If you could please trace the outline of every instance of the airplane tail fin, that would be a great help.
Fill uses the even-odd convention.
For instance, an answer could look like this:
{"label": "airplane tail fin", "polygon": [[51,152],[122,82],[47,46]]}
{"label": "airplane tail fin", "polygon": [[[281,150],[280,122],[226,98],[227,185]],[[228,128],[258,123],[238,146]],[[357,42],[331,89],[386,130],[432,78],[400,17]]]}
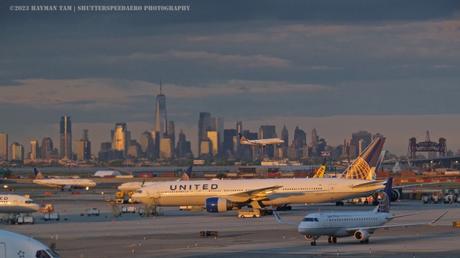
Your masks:
{"label": "airplane tail fin", "polygon": [[342,178],[355,179],[372,180],[375,176],[375,169],[378,164],[382,154],[381,154],[385,140],[385,137],[376,137],[371,143],[353,162],[343,173]]}
{"label": "airplane tail fin", "polygon": [[240,142],[241,144],[245,144],[249,142],[248,141],[245,136],[243,136],[240,132],[239,136]]}
{"label": "airplane tail fin", "polygon": [[44,178],[43,173],[36,168],[32,169],[34,170],[34,175],[36,179],[40,179]]}
{"label": "airplane tail fin", "polygon": [[313,176],[313,178],[323,178],[327,168],[326,165],[322,164],[324,165],[322,165],[318,168]]}
{"label": "airplane tail fin", "polygon": [[189,166],[186,171],[182,174],[181,179],[183,181],[187,181],[191,179],[192,172],[193,166]]}

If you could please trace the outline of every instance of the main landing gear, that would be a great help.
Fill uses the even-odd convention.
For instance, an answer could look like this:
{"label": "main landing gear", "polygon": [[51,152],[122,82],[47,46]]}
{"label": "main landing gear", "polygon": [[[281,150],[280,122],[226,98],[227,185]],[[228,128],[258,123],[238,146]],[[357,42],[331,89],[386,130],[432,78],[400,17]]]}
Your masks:
{"label": "main landing gear", "polygon": [[328,243],[335,243],[333,244],[337,243],[337,237],[333,236],[329,236],[328,239]]}
{"label": "main landing gear", "polygon": [[311,242],[311,246],[316,246],[316,241],[319,237],[320,236],[305,235],[305,237],[304,235],[305,239],[309,240],[313,240]]}

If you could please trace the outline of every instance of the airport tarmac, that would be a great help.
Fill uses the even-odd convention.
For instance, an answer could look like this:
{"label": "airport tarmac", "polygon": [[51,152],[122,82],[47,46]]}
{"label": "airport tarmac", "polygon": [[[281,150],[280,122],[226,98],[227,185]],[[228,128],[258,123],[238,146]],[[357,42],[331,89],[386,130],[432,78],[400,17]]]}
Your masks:
{"label": "airport tarmac", "polygon": [[[370,239],[370,244],[361,244],[353,238],[340,238],[337,244],[328,244],[326,237],[319,238],[317,246],[313,246],[297,232],[296,226],[277,223],[272,216],[253,219],[238,219],[235,211],[221,214],[214,214],[203,212],[180,211],[176,208],[161,208],[161,216],[153,217],[141,217],[137,214],[124,214],[120,217],[113,217],[111,207],[100,194],[86,194],[74,195],[64,191],[52,197],[35,198],[38,202],[47,201],[53,203],[56,209],[61,215],[61,220],[57,222],[45,222],[39,219],[35,225],[4,225],[5,229],[33,236],[46,244],[56,243],[57,250],[64,258],[145,257],[270,257],[312,256],[321,257],[341,256],[366,257],[385,257],[389,256],[400,257],[458,257],[460,253],[460,228],[452,228],[452,221],[460,219],[460,204],[423,204],[419,201],[400,201],[392,206],[392,212],[398,214],[415,213],[414,215],[397,219],[390,223],[407,223],[428,222],[449,209],[449,213],[435,226],[425,226],[377,231]],[[366,210],[374,207],[348,205],[341,207],[330,204],[319,205],[297,206],[291,211],[279,212],[284,220],[298,223],[307,212],[339,210]],[[81,216],[85,209],[93,207],[101,209],[101,216]],[[204,230],[218,231],[218,237],[202,238],[198,233]],[[35,214],[38,219],[41,214]]]}

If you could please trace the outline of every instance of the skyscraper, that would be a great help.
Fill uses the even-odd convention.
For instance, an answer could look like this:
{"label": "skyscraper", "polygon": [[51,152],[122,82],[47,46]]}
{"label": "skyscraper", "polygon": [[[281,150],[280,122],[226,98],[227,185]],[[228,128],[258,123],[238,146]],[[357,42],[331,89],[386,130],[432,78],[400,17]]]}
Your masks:
{"label": "skyscraper", "polygon": [[65,115],[61,117],[60,124],[60,156],[58,156],[62,159],[67,159],[71,160],[73,155],[72,154],[72,125],[70,116]]}
{"label": "skyscraper", "polygon": [[114,153],[115,158],[120,159],[124,158],[126,155],[129,144],[130,139],[128,130],[127,129],[127,124],[123,122],[120,122],[115,124],[115,128],[112,132],[112,149]]}
{"label": "skyscraper", "polygon": [[193,156],[191,149],[191,145],[190,141],[187,141],[186,136],[183,132],[182,130],[181,130],[178,136],[178,140],[176,150],[176,154],[177,158],[192,158]]}
{"label": "skyscraper", "polygon": [[8,140],[8,134],[6,133],[0,132],[0,160],[8,160],[8,147],[9,149]]}
{"label": "skyscraper", "polygon": [[[277,138],[276,130],[276,127],[273,125],[261,125],[259,129],[259,139]],[[261,149],[266,153],[262,153],[262,159],[266,154],[269,158],[273,158],[274,156],[274,152],[275,146],[273,145],[268,145]]]}
{"label": "skyscraper", "polygon": [[162,92],[162,85],[160,81],[160,93],[156,96],[155,113],[155,120],[154,131],[160,134],[160,137],[166,134],[167,134],[168,127],[166,105],[166,97]]}
{"label": "skyscraper", "polygon": [[54,158],[54,148],[52,139],[50,137],[46,137],[42,139],[41,150],[41,158],[47,160]]}
{"label": "skyscraper", "polygon": [[40,158],[40,151],[39,144],[38,140],[35,139],[30,141],[30,148],[31,148],[30,152],[30,156],[29,158],[34,161]]}
{"label": "skyscraper", "polygon": [[154,158],[153,153],[154,155],[154,145],[153,138],[151,133],[147,131],[146,131],[142,133],[140,137],[139,142],[141,149],[143,158],[152,159]]}
{"label": "skyscraper", "polygon": [[222,148],[223,154],[225,158],[233,157],[235,154],[235,148],[234,139],[237,135],[237,130],[235,129],[224,129],[223,138],[224,138]]}
{"label": "skyscraper", "polygon": [[285,142],[281,144],[281,146],[282,158],[286,158],[288,153],[289,139],[289,134],[288,130],[284,124],[282,131],[281,132],[281,139]]}
{"label": "skyscraper", "polygon": [[208,112],[201,112],[199,113],[198,130],[198,155],[200,155],[202,154],[201,145],[202,147],[201,143],[203,140],[207,140],[207,131],[211,129],[211,122],[212,124],[211,118],[211,114]]}
{"label": "skyscraper", "polygon": [[14,161],[23,161],[24,159],[24,147],[20,144],[16,142],[15,142],[11,144],[11,160]]}
{"label": "skyscraper", "polygon": [[360,132],[352,133],[352,137],[350,142],[350,146],[353,158],[359,155],[361,151],[362,151],[371,143],[372,139],[372,135],[370,132],[364,131],[358,131]]}
{"label": "skyscraper", "polygon": [[77,159],[82,161],[86,161],[91,159],[91,143],[89,140],[88,134],[88,130],[86,129],[84,129],[82,138],[78,141],[77,146]]}

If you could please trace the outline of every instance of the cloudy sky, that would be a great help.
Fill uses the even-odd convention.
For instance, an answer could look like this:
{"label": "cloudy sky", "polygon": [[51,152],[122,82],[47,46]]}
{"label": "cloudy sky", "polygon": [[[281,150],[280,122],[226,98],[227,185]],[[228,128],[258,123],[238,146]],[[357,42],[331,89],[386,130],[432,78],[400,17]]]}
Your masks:
{"label": "cloudy sky", "polygon": [[[234,127],[235,120],[242,120],[246,128],[255,129],[262,124],[287,125],[291,131],[297,125],[309,132],[313,127],[332,144],[339,144],[354,131],[362,128],[388,136],[387,149],[405,155],[409,136],[423,139],[426,130],[431,130],[433,138],[446,137],[449,149],[456,150],[460,148],[460,11],[460,2],[443,0],[433,1],[414,0],[400,1],[353,0],[283,1],[122,1],[113,0],[68,1],[23,0],[0,2],[0,131],[8,132],[11,140],[27,144],[30,139],[51,136],[57,141],[59,116],[70,114],[74,124],[74,138],[79,138],[83,128],[88,128],[96,149],[101,141],[109,141],[109,133],[115,122],[126,121],[135,138],[143,131],[153,128],[154,97],[162,80],[167,98],[168,115],[195,143],[198,112],[210,111],[213,115],[223,117],[227,128]],[[117,4],[165,4],[190,5],[190,12],[18,12],[9,10],[11,5],[31,5],[62,4],[67,3],[74,5]]]}

